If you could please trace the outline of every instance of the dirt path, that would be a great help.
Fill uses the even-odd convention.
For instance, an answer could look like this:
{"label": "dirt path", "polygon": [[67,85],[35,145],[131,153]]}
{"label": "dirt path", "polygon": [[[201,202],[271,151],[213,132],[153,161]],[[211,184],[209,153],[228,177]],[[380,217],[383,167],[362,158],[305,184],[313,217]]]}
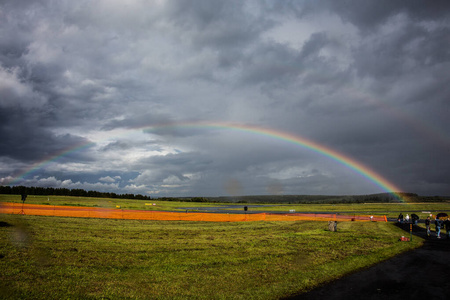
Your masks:
{"label": "dirt path", "polygon": [[[304,300],[321,299],[331,300],[340,299],[384,299],[431,299],[435,300],[442,299],[450,299],[450,242],[441,231],[441,239],[437,239],[433,231],[431,237],[427,239],[423,247],[402,254],[365,270],[352,274],[309,292],[287,299],[300,299]],[[425,230],[421,228],[415,235],[426,237]],[[405,226],[405,231],[409,232],[409,226]]]}

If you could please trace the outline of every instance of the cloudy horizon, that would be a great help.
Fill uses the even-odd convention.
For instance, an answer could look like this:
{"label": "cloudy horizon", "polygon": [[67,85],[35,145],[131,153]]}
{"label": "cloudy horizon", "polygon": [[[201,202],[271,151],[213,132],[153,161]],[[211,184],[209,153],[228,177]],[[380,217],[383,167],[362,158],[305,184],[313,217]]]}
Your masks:
{"label": "cloudy horizon", "polygon": [[[385,192],[382,186],[339,161],[307,147],[243,128],[254,128],[298,137],[339,153],[375,172],[400,191],[428,195],[450,195],[450,72],[450,3],[446,1],[365,1],[219,1],[40,1],[2,1],[0,7],[0,185],[19,185],[92,190],[107,192],[142,194],[158,197],[294,194],[329,195],[355,195]],[[210,124],[235,124],[220,128]]]}

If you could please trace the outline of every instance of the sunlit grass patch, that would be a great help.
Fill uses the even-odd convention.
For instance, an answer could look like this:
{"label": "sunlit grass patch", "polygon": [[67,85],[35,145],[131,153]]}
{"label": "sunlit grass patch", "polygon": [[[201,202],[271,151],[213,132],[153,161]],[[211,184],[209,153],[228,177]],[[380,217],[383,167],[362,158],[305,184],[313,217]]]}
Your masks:
{"label": "sunlit grass patch", "polygon": [[327,222],[245,222],[231,223],[148,221],[0,215],[0,220],[11,225],[0,227],[0,285],[6,299],[92,298],[181,299],[189,298],[210,299],[276,299],[290,294],[308,290],[322,283],[376,263],[421,244],[421,240],[417,238],[412,243],[398,243],[398,237],[403,234],[400,229],[388,223],[366,222],[338,222],[338,232],[327,231]]}

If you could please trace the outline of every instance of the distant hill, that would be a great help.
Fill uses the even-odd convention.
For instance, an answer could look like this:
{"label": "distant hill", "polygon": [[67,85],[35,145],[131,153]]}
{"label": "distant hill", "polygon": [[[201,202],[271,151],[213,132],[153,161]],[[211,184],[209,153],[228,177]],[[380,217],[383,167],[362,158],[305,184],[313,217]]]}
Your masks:
{"label": "distant hill", "polygon": [[365,203],[369,202],[373,203],[382,202],[401,202],[394,194],[385,193],[383,194],[361,195],[271,195],[251,196],[229,197],[218,197],[213,199],[219,202],[255,203],[276,203],[297,204],[301,204],[342,203]]}
{"label": "distant hill", "polygon": [[350,203],[377,203],[428,202],[450,202],[450,197],[444,196],[422,196],[412,193],[397,193],[396,195],[391,193],[378,193],[380,194],[358,195],[263,195],[241,196],[233,196],[211,197],[201,198],[197,197],[173,198],[160,198],[160,200],[167,200],[193,202],[207,202],[230,203],[274,203],[297,204],[327,204]]}

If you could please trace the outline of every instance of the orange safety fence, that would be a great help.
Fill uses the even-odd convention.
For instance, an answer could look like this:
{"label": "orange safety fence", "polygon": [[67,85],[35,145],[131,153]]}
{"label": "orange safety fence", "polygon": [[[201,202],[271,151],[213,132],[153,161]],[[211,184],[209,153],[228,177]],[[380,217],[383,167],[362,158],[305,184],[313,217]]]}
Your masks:
{"label": "orange safety fence", "polygon": [[287,214],[277,213],[256,213],[238,214],[216,213],[170,212],[143,210],[131,210],[89,207],[63,206],[11,203],[0,203],[0,213],[7,214],[19,214],[49,216],[73,217],[96,218],[126,219],[141,220],[159,220],[184,221],[232,222],[253,221],[299,221],[303,220],[324,221],[376,221],[387,222],[386,216],[353,216],[333,214],[303,213],[291,213]]}

